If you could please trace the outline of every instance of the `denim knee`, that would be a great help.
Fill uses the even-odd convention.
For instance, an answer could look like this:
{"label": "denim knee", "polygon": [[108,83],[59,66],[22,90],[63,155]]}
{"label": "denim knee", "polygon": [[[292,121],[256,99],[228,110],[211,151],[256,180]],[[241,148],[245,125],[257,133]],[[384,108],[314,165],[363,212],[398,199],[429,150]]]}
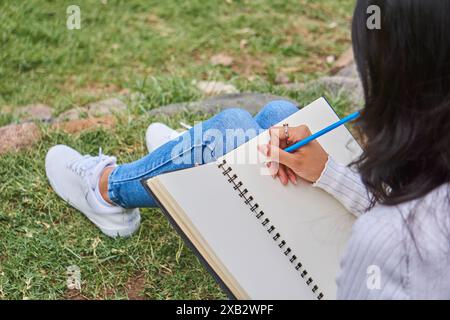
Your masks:
{"label": "denim knee", "polygon": [[245,110],[237,108],[229,108],[231,109],[226,109],[207,121],[203,125],[203,140],[207,148],[210,149],[214,157],[218,157],[231,151],[240,145],[255,137],[262,132],[262,130],[249,112]]}
{"label": "denim knee", "polygon": [[257,125],[254,120],[252,115],[247,111],[243,109],[237,108],[229,108],[222,111],[212,118],[211,119],[214,123],[215,128],[224,130],[229,129],[257,129]]}
{"label": "denim knee", "polygon": [[268,129],[277,124],[293,114],[298,111],[298,107],[293,103],[289,101],[285,100],[276,100],[269,103],[265,106],[262,109],[255,118],[255,120],[261,128]]}
{"label": "denim knee", "polygon": [[279,119],[280,121],[288,117],[299,110],[297,106],[293,103],[289,101],[285,100],[275,100],[270,102],[264,106],[260,113],[264,113],[266,118]]}

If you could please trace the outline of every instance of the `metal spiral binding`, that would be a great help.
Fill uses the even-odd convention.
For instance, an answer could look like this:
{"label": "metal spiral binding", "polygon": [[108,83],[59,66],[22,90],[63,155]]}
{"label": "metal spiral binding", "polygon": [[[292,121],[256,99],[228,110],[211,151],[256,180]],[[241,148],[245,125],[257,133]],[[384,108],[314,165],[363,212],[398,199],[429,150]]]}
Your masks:
{"label": "metal spiral binding", "polygon": [[299,276],[305,280],[306,285],[311,287],[312,292],[317,295],[317,299],[321,300],[324,296],[322,292],[317,294],[318,286],[311,277],[307,277],[308,273],[299,260],[298,262],[297,256],[293,253],[291,248],[288,246],[286,241],[282,239],[281,235],[273,224],[271,224],[269,218],[265,217],[265,213],[261,210],[259,210],[259,205],[255,200],[253,196],[249,195],[249,191],[244,186],[243,182],[238,180],[238,176],[232,172],[233,170],[231,166],[227,166],[226,160],[224,160],[218,164],[218,168],[222,170],[222,174],[227,178],[229,183],[233,184],[233,188],[244,201],[247,206],[249,206],[250,212],[255,213],[255,218],[261,221],[261,225],[265,228],[267,232],[278,245],[278,247],[282,250],[283,254],[289,258],[289,262],[293,264],[295,268],[295,270],[299,272]]}

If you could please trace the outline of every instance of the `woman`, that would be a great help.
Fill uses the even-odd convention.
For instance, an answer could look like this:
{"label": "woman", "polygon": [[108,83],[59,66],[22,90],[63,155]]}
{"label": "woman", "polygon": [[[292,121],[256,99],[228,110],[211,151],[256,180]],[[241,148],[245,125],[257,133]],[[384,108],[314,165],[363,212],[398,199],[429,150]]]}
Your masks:
{"label": "woman", "polygon": [[[310,143],[293,154],[287,154],[278,148],[303,138],[310,133],[306,127],[290,128],[288,140],[279,128],[271,129],[271,144],[260,149],[268,155],[280,154],[278,169],[275,173],[283,184],[296,183],[299,176],[330,193],[358,217],[341,264],[341,272],[337,280],[339,298],[373,299],[378,298],[393,299],[450,298],[450,191],[450,33],[448,25],[450,1],[442,0],[427,1],[419,0],[358,0],[354,15],[352,32],[355,56],[365,93],[365,106],[358,124],[367,141],[361,158],[352,165],[352,169],[341,165],[328,156],[317,142]],[[84,213],[108,235],[129,235],[136,229],[139,222],[139,211],[131,208],[156,205],[140,185],[140,180],[168,171],[206,162],[205,155],[209,156],[208,161],[228,150],[216,150],[214,143],[207,139],[195,140],[180,153],[173,154],[172,150],[182,138],[193,134],[195,127],[172,141],[174,133],[163,126],[151,128],[151,139],[158,144],[170,140],[137,162],[116,166],[114,157],[83,157],[68,147],[58,146],[51,149],[47,155],[46,166],[48,177],[57,193]],[[297,110],[291,103],[277,101],[268,105],[254,118],[244,111],[237,109],[223,112],[202,124],[202,130],[214,128],[223,132],[227,129],[252,129],[257,132],[271,127]],[[367,28],[367,8],[371,5],[378,5],[381,11],[381,29],[371,30]],[[190,164],[175,161],[181,154],[189,156]],[[195,158],[195,150],[200,150],[203,156]]]}

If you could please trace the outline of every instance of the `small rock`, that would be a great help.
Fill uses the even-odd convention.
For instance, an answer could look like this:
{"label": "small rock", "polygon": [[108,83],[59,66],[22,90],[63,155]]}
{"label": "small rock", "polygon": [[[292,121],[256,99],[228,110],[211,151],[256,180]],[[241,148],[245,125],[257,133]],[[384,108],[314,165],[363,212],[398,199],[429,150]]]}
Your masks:
{"label": "small rock", "polygon": [[350,65],[354,62],[354,59],[353,48],[351,47],[345,51],[337,60],[333,69],[331,72],[332,74],[336,74],[338,72],[342,69]]}
{"label": "small rock", "polygon": [[320,85],[324,86],[331,91],[337,93],[340,89],[349,92],[349,93],[356,92],[354,91],[360,89],[360,83],[358,79],[346,78],[348,77],[333,76],[335,77],[323,77],[316,80],[312,82],[311,83],[315,85]]}
{"label": "small rock", "polygon": [[212,95],[225,94],[231,94],[240,92],[233,86],[233,85],[215,81],[201,81],[197,83],[197,87],[201,90],[203,94],[210,96]]}
{"label": "small rock", "polygon": [[62,130],[64,132],[72,134],[87,130],[88,129],[92,129],[100,127],[107,128],[112,128],[115,124],[115,118],[111,116],[106,116],[106,117],[70,120],[66,122],[62,122],[54,124],[53,128]]}
{"label": "small rock", "polygon": [[242,50],[246,48],[248,44],[248,40],[246,39],[242,39],[240,42],[240,49]]}
{"label": "small rock", "polygon": [[119,99],[115,98],[111,98],[111,99],[104,100],[97,102],[89,104],[87,106],[89,116],[96,117],[97,117],[114,114],[115,113],[119,113],[124,111],[128,108],[127,107],[125,103]]}
{"label": "small rock", "polygon": [[41,137],[41,133],[38,127],[35,123],[24,123],[20,124],[16,124],[5,126],[0,129],[0,154],[2,154],[13,151],[17,151],[29,146],[38,141]]}
{"label": "small rock", "polygon": [[300,91],[304,90],[306,86],[305,85],[304,83],[297,83],[297,82],[295,83],[283,84],[281,87],[289,91]]}
{"label": "small rock", "polygon": [[86,110],[83,110],[79,108],[72,108],[74,109],[70,109],[60,114],[55,120],[55,122],[69,121],[78,119],[82,117],[84,115],[82,114],[87,114]]}
{"label": "small rock", "polygon": [[130,94],[130,90],[128,88],[124,88],[120,90],[118,94],[122,96],[126,96]]}
{"label": "small rock", "polygon": [[46,105],[42,104],[31,104],[33,105],[28,105],[20,107],[16,109],[15,113],[22,121],[26,122],[35,120],[40,121],[47,122],[51,121],[52,117],[52,108]]}
{"label": "small rock", "polygon": [[290,82],[290,80],[288,76],[289,75],[287,75],[283,73],[280,73],[276,75],[275,82],[278,84],[286,84]]}
{"label": "small rock", "polygon": [[132,92],[128,97],[132,105],[133,104],[137,104],[142,102],[146,99],[146,95],[140,92]]}
{"label": "small rock", "polygon": [[331,77],[323,77],[312,82],[307,85],[319,86],[326,88],[330,93],[336,96],[342,92],[346,94],[350,99],[350,109],[353,111],[360,107],[363,103],[364,99],[364,95],[362,86],[359,78],[353,78],[338,76]]}
{"label": "small rock", "polygon": [[357,79],[359,79],[359,76],[356,65],[355,63],[352,63],[339,71],[336,75],[336,76],[352,78]]}
{"label": "small rock", "polygon": [[245,28],[238,30],[234,33],[241,35],[248,35],[252,36],[256,34],[256,33],[253,29],[249,28]]}
{"label": "small rock", "polygon": [[326,60],[327,64],[332,64],[334,63],[336,59],[335,56],[331,55],[327,57]]}
{"label": "small rock", "polygon": [[156,24],[161,22],[161,18],[160,20],[159,16],[155,15],[156,14],[148,13],[150,14],[146,15],[146,22],[150,23],[151,24]]}
{"label": "small rock", "polygon": [[328,26],[329,29],[334,29],[338,26],[337,22],[331,22]]}
{"label": "small rock", "polygon": [[227,67],[231,66],[233,62],[233,58],[227,55],[220,53],[222,54],[219,54],[212,56],[210,60],[211,64],[215,65],[219,65]]}

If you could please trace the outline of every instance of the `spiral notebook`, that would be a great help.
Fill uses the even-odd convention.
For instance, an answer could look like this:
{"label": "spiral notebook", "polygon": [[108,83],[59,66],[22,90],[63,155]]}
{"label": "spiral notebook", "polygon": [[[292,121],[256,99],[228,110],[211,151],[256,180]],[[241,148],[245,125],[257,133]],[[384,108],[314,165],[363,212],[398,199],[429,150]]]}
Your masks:
{"label": "spiral notebook", "polygon": [[[270,139],[267,131],[212,163],[160,175],[143,182],[176,229],[231,298],[244,299],[333,299],[337,296],[335,279],[338,273],[340,260],[355,217],[329,194],[302,181],[297,185],[284,186],[264,173],[265,167],[258,155],[257,145]],[[325,150],[340,163],[348,164],[362,152],[360,147],[344,125],[318,139]],[[291,126],[306,124],[315,132],[337,121],[337,115],[325,99],[321,98],[284,120]]]}

